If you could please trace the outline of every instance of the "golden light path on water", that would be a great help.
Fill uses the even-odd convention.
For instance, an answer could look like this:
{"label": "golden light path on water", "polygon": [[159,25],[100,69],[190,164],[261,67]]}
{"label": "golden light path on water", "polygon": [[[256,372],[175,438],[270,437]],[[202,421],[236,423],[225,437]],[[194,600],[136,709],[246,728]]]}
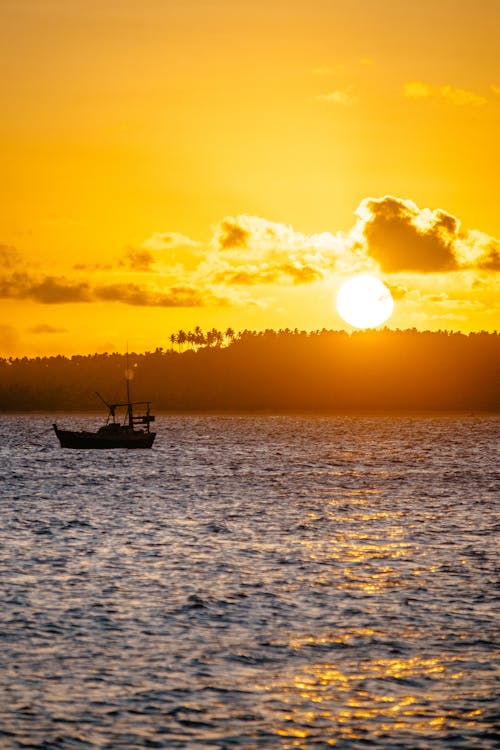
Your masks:
{"label": "golden light path on water", "polygon": [[[349,743],[366,739],[373,721],[377,725],[379,738],[409,737],[413,743],[444,730],[458,733],[474,726],[483,712],[480,707],[461,713],[460,706],[465,696],[461,684],[469,665],[466,658],[447,652],[444,644],[440,656],[422,656],[382,658],[375,657],[352,658],[347,669],[334,661],[318,661],[305,664],[302,670],[264,685],[264,689],[279,694],[289,711],[284,711],[277,733],[287,740],[282,748],[306,750],[319,739],[328,746],[352,747]],[[404,512],[365,512],[366,491],[359,493],[350,492],[351,514],[339,514],[332,508],[328,518],[343,525],[352,524],[352,529],[327,540],[300,543],[308,558],[321,564],[336,560],[341,568],[341,581],[336,582],[337,589],[354,591],[367,596],[390,595],[391,590],[407,586],[407,579],[389,562],[418,557],[423,563],[412,566],[411,575],[423,581],[437,574],[439,566],[426,559],[425,553],[416,545],[408,542]],[[382,630],[363,627],[331,631],[318,635],[304,633],[291,639],[288,644],[299,655],[303,652],[309,660],[311,652],[350,649],[371,642],[390,642],[394,636]],[[368,541],[366,532],[355,531],[369,524],[389,521],[393,522],[382,538]],[[425,654],[426,646],[417,625],[405,627],[399,634],[401,640],[421,641],[420,649]],[[318,588],[333,585],[330,571],[316,579]],[[474,697],[479,703],[489,695],[489,688],[475,690]],[[433,707],[438,698],[450,708],[437,715]],[[310,513],[310,522],[314,523],[322,515]],[[420,687],[423,683],[428,687],[423,692]]]}
{"label": "golden light path on water", "polygon": [[[379,738],[409,735],[415,743],[419,736],[437,735],[443,729],[459,732],[473,726],[482,713],[480,707],[461,714],[459,707],[464,695],[460,684],[468,665],[463,657],[447,652],[444,644],[439,656],[425,657],[426,645],[417,625],[405,627],[399,634],[402,641],[407,639],[419,645],[423,656],[381,658],[364,653],[363,658],[356,658],[356,648],[371,642],[388,643],[394,638],[393,634],[368,627],[333,630],[319,635],[304,633],[290,638],[289,645],[299,656],[303,651],[307,662],[301,670],[266,684],[262,688],[279,695],[286,707],[277,733],[288,741],[282,747],[308,750],[310,741],[319,739],[331,746],[366,738],[373,723],[377,725]],[[390,540],[367,541],[366,533],[351,531],[320,543],[302,543],[303,550],[316,562],[338,561],[341,568],[341,580],[334,583],[339,590],[350,590],[366,596],[378,597],[408,583],[389,561],[397,561],[419,553],[419,547],[405,541],[404,526],[398,527],[396,516],[403,522],[403,515],[387,512],[365,513],[361,497],[357,514],[342,516],[343,524],[351,522],[359,526],[391,518],[396,522],[389,535]],[[309,662],[311,651],[329,651],[350,649],[354,652],[347,668],[332,660]],[[436,573],[438,566],[429,561],[412,568],[411,575],[424,581]],[[326,572],[315,582],[319,588],[334,585],[330,573]],[[437,698],[450,707],[437,716],[434,707]],[[479,702],[488,695],[487,687],[476,691],[474,698]],[[356,505],[356,499],[351,494],[351,505]],[[337,521],[335,512],[329,517]]]}

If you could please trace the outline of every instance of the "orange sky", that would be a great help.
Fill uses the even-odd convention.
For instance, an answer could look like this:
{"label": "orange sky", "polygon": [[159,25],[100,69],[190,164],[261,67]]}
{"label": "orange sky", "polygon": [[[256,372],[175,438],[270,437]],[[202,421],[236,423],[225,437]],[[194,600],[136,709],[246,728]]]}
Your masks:
{"label": "orange sky", "polygon": [[391,287],[396,303],[390,327],[427,329],[494,330],[499,328],[500,215],[498,209],[500,107],[499,4],[496,0],[421,0],[416,4],[392,0],[254,0],[250,2],[187,0],[177,4],[166,0],[2,0],[0,7],[0,162],[1,166],[0,259],[0,356],[80,353],[168,346],[168,335],[179,328],[348,328],[335,311],[334,298],[340,283],[357,271],[371,271]]}

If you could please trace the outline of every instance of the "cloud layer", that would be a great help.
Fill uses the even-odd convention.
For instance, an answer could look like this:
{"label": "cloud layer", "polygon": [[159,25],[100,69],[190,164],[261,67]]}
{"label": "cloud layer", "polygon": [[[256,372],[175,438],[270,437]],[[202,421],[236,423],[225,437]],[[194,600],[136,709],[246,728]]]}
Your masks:
{"label": "cloud layer", "polygon": [[203,307],[207,306],[261,304],[262,296],[256,287],[287,288],[335,281],[360,271],[370,271],[388,276],[388,282],[399,296],[409,296],[408,275],[438,279],[465,272],[469,273],[469,283],[489,284],[493,274],[500,270],[500,242],[480,231],[463,229],[459,219],[442,209],[419,208],[413,201],[389,196],[363,199],[355,213],[356,220],[350,232],[307,234],[295,231],[292,226],[245,214],[225,217],[213,228],[211,240],[205,245],[175,232],[155,233],[139,246],[124,250],[123,256],[112,263],[89,266],[82,262],[63,274],[36,272],[28,268],[16,248],[0,244],[0,297],[5,299],[30,300],[41,305],[86,304],[98,302],[117,303],[140,307]]}

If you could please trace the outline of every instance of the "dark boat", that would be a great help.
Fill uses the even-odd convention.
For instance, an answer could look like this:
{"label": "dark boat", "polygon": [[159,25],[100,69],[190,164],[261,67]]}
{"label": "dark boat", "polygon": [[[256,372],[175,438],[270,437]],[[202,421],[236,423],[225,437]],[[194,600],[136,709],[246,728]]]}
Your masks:
{"label": "dark boat", "polygon": [[[96,432],[86,431],[75,431],[60,429],[54,422],[53,427],[62,448],[83,449],[113,449],[117,448],[138,449],[151,448],[157,434],[150,431],[150,423],[156,419],[150,413],[150,402],[134,402],[130,400],[127,380],[127,402],[109,404],[98,394],[109,410],[108,418],[105,425],[101,426]],[[117,421],[116,411],[120,408],[124,409],[124,422]],[[134,407],[143,407],[142,413],[138,415],[134,414]]]}

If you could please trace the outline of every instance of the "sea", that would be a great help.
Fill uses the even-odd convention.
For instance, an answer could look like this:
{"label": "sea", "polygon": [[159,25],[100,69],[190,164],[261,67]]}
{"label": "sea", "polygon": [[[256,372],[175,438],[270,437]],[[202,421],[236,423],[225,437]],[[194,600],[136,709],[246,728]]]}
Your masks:
{"label": "sea", "polygon": [[[242,749],[499,748],[499,596],[500,417],[482,416],[159,416],[156,423],[157,437],[153,450],[61,450],[51,427],[52,415],[3,415],[0,420],[0,747],[53,750],[132,750],[136,748]],[[99,425],[97,415],[58,415],[58,424],[73,428]]]}

